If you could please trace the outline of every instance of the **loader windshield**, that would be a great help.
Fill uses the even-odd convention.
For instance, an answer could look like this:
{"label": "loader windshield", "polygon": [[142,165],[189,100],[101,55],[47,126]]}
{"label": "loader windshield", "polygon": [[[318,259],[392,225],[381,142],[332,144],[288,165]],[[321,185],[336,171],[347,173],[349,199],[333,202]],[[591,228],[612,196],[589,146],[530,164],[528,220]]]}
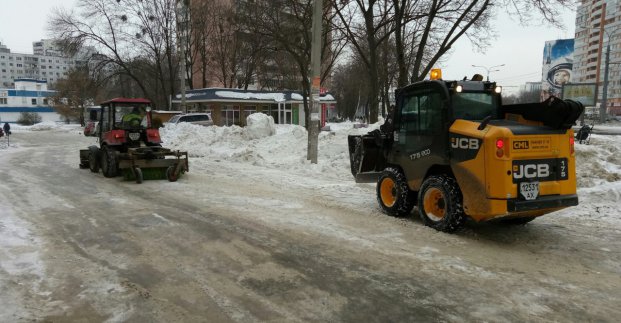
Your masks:
{"label": "loader windshield", "polygon": [[494,118],[497,118],[498,112],[498,101],[497,96],[487,92],[463,92],[459,93],[455,93],[452,98],[453,115],[454,119],[477,120],[481,120],[490,115]]}

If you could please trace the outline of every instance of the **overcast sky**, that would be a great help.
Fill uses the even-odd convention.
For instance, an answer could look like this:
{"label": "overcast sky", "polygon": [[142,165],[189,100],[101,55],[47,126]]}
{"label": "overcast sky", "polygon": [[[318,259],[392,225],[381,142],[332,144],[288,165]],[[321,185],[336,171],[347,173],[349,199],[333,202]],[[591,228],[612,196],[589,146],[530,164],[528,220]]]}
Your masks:
{"label": "overcast sky", "polygon": [[[505,64],[498,72],[491,72],[490,79],[499,83],[509,90],[516,89],[520,85],[528,81],[541,81],[544,41],[550,40],[574,37],[574,26],[575,12],[567,10],[562,16],[565,26],[565,30],[561,30],[547,26],[523,27],[509,17],[503,16],[498,17],[493,25],[497,28],[498,38],[491,41],[491,45],[484,54],[474,52],[466,39],[460,40],[445,64],[442,65],[444,79],[461,79],[465,76],[471,77],[475,73],[487,74],[484,68],[473,68],[472,65],[490,66]],[[69,8],[75,6],[76,0],[0,0],[2,7],[0,11],[0,42],[8,46],[12,52],[32,53],[32,42],[49,37],[46,28],[48,18],[54,8],[62,7]]]}

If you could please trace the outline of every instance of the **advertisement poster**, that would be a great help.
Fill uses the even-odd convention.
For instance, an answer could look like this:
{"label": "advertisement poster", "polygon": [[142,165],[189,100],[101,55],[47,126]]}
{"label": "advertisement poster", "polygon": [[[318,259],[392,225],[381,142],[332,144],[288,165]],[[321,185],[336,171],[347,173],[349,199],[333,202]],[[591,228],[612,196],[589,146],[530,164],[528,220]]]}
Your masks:
{"label": "advertisement poster", "polygon": [[552,95],[560,98],[562,94],[562,88],[564,84],[571,82],[574,46],[574,39],[558,39],[560,40],[546,41],[543,54],[542,95],[542,99],[546,99]]}

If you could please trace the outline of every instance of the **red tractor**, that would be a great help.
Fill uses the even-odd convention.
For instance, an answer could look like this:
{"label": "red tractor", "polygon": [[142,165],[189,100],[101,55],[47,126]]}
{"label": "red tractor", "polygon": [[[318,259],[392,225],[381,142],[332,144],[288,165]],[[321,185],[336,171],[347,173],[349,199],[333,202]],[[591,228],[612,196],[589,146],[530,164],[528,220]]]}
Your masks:
{"label": "red tractor", "polygon": [[158,128],[152,126],[150,101],[146,99],[116,98],[100,104],[101,110],[95,115],[98,119],[93,135],[97,137],[100,145],[87,147],[88,149],[80,150],[80,168],[89,168],[93,173],[98,173],[100,168],[105,177],[114,177],[121,174],[126,178],[134,178],[138,184],[145,179],[161,178],[164,174],[169,181],[176,181],[180,175],[188,170],[188,152],[173,151],[161,147],[161,140]]}

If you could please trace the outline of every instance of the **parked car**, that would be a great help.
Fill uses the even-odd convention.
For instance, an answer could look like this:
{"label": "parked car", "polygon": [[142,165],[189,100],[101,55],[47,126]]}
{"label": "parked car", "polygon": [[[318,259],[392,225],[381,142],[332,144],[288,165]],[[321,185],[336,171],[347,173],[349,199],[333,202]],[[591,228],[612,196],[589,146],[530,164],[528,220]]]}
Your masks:
{"label": "parked car", "polygon": [[209,126],[213,125],[213,121],[210,113],[189,113],[187,114],[175,115],[167,122],[173,124],[177,124],[183,122],[187,122],[191,123],[205,126]]}

